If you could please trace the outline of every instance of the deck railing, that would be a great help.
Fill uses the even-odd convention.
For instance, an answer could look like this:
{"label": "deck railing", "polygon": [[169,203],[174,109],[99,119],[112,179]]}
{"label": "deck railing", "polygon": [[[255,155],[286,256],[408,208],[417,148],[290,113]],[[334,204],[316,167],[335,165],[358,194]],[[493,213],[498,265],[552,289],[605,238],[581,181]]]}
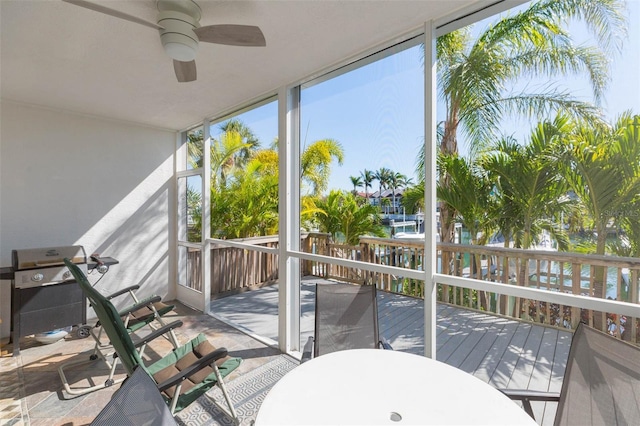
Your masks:
{"label": "deck railing", "polygon": [[[278,275],[278,255],[233,247],[219,246],[212,243],[211,252],[211,294],[213,298],[225,293],[230,294],[239,292],[249,288],[254,288],[276,282]],[[278,236],[273,236],[256,238],[234,240],[241,242],[250,242],[255,245],[272,248],[278,248]]]}
{"label": "deck railing", "polygon": [[[640,272],[640,258],[588,255],[551,251],[525,250],[509,248],[437,243],[437,267],[439,273],[525,287],[639,304],[638,288]],[[574,328],[580,320],[600,329],[634,342],[640,341],[638,319],[607,313],[527,299],[506,296],[491,292],[479,291],[463,287],[440,285],[438,289],[438,301],[449,303],[558,327]],[[370,238],[361,238],[360,249],[364,261],[411,269],[421,269],[424,258],[424,242],[420,241]],[[420,297],[424,297],[424,282],[392,274],[370,273],[365,275],[364,282],[375,284],[381,289]]]}
{"label": "deck railing", "polygon": [[[601,298],[607,298],[639,304],[638,286],[640,275],[640,258],[587,255],[550,251],[524,250],[508,248],[438,243],[438,273],[530,288]],[[439,301],[562,328],[570,328],[582,321],[630,341],[640,342],[638,319],[624,316],[473,289],[466,287],[440,284],[437,295]],[[336,258],[361,261],[405,269],[421,270],[424,259],[424,242],[420,240],[373,238],[361,238],[358,246],[331,243],[328,234],[308,233],[301,238],[302,251]],[[236,292],[274,282],[278,277],[278,255],[233,247],[213,246],[212,251],[212,297]],[[375,284],[379,289],[417,297],[424,297],[424,281],[396,273],[372,272],[358,268],[302,259],[302,274],[336,279],[361,284]],[[260,237],[241,241],[268,247],[277,247],[278,237]]]}
{"label": "deck railing", "polygon": [[[211,297],[216,298],[275,283],[278,278],[278,255],[272,253],[211,243]],[[187,286],[198,291],[202,291],[201,268],[201,249],[190,248],[188,252],[187,267],[189,269]],[[309,234],[305,233],[301,237],[301,243],[304,251],[320,253],[326,253],[326,246],[329,239],[327,234],[317,233]],[[226,242],[245,243],[269,249],[277,249],[279,244],[278,236],[233,239]],[[319,265],[315,262],[303,262],[303,275],[327,276],[329,269],[324,263]],[[336,253],[336,257],[344,255],[341,253]],[[341,274],[335,276],[341,278]]]}
{"label": "deck railing", "polygon": [[[256,288],[276,282],[278,275],[278,256],[274,254],[234,247],[219,245],[212,243],[211,248],[211,297],[216,298],[222,295],[229,295],[241,292],[248,289]],[[183,284],[196,291],[202,291],[201,249],[189,249],[186,266],[189,271],[189,281]],[[269,248],[278,248],[278,236],[268,236],[256,238],[229,240]]]}

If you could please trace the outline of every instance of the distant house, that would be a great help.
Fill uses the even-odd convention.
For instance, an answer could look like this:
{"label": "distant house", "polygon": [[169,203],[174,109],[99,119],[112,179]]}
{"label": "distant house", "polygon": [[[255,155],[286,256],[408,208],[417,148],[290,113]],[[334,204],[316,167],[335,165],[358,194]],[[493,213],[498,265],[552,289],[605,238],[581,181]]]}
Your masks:
{"label": "distant house", "polygon": [[395,205],[394,202],[394,191],[391,189],[383,189],[380,197],[380,191],[377,191],[372,194],[370,194],[369,199],[370,204],[378,206],[382,203],[383,211],[389,214],[401,212],[402,208],[402,202],[403,194],[406,188],[396,188],[395,193]]}

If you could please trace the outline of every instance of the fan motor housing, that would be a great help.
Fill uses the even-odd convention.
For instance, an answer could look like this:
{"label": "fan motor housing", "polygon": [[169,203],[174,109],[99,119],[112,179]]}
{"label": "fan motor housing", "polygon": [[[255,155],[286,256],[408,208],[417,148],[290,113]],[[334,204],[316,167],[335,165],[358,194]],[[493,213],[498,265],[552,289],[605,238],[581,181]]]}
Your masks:
{"label": "fan motor housing", "polygon": [[[160,31],[161,41],[165,51],[168,56],[175,60],[183,62],[194,61],[199,43],[199,39],[193,30],[199,26],[199,20],[201,15],[199,7],[194,2],[179,3],[180,7],[172,8],[179,2],[167,1],[158,1],[158,8],[159,10],[158,25],[164,28]],[[196,8],[183,6],[191,4]]]}

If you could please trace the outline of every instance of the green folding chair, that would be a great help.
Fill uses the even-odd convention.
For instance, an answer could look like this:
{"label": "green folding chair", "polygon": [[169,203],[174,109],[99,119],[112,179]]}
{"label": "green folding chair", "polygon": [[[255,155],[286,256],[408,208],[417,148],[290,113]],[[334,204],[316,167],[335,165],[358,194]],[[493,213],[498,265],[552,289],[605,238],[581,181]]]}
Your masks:
{"label": "green folding chair", "polygon": [[[118,360],[110,341],[103,339],[103,329],[99,321],[93,326],[84,326],[95,341],[94,351],[87,359],[72,361],[62,364],[58,369],[66,393],[73,396],[84,395],[122,382],[125,378],[115,379]],[[140,300],[135,292],[141,286],[133,285],[106,296],[106,299],[110,301],[116,298],[128,295],[134,303],[118,311],[129,334],[139,331],[147,326],[154,331],[166,325],[162,317],[173,310],[174,306],[162,302],[160,296],[153,296]],[[76,366],[101,359],[109,368],[109,374],[106,380],[88,387],[72,387],[64,371]],[[170,330],[165,336],[172,344],[175,349],[180,346],[174,331]],[[140,355],[143,355],[145,347],[143,345],[139,350]],[[90,382],[94,380],[89,377]]]}
{"label": "green folding chair", "polygon": [[135,344],[125,326],[119,313],[109,301],[91,286],[83,272],[66,258],[65,263],[92,305],[100,322],[128,376],[131,376],[136,369],[141,368],[154,380],[159,391],[169,406],[172,415],[185,408],[217,384],[223,393],[228,409],[219,405],[216,400],[211,400],[238,425],[238,418],[224,383],[223,379],[240,365],[242,359],[229,356],[225,348],[216,348],[210,344],[202,333],[192,340],[176,349],[161,359],[146,366],[137,349],[170,330],[182,325],[182,321],[176,321],[149,334]]}

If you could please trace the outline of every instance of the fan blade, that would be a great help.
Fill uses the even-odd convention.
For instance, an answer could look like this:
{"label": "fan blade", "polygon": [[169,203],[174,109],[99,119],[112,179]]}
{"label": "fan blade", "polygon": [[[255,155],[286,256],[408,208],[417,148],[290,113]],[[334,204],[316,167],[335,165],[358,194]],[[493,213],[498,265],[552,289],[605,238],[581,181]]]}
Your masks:
{"label": "fan blade", "polygon": [[162,30],[164,28],[156,24],[116,10],[84,0],[61,0],[71,4],[89,9],[98,12],[118,18],[139,24],[144,25],[157,30]]}
{"label": "fan blade", "polygon": [[236,46],[258,46],[256,47],[266,46],[266,41],[262,32],[259,27],[246,25],[221,24],[219,25],[211,25],[198,28],[194,30],[200,41],[205,42]]}
{"label": "fan blade", "polygon": [[195,81],[197,76],[196,65],[195,61],[183,62],[175,60],[173,62],[175,72],[178,82],[188,82]]}

